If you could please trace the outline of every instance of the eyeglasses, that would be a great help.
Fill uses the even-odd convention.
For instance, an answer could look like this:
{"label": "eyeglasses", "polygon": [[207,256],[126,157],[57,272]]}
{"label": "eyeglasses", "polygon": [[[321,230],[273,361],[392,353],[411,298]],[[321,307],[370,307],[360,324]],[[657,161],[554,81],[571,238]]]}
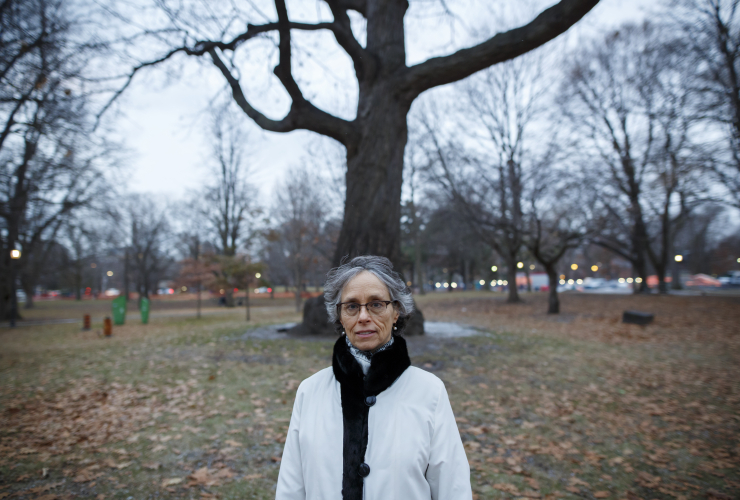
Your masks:
{"label": "eyeglasses", "polygon": [[348,317],[357,316],[360,312],[362,307],[365,306],[368,313],[377,316],[382,315],[386,310],[388,305],[395,301],[385,301],[377,300],[362,304],[351,302],[340,303],[336,306],[341,309],[342,314]]}

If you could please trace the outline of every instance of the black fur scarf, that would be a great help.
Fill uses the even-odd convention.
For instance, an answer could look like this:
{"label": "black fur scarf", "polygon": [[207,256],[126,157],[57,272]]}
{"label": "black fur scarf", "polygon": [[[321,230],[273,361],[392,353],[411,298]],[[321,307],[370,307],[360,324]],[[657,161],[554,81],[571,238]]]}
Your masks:
{"label": "black fur scarf", "polygon": [[410,365],[410,361],[405,340],[401,337],[395,337],[391,348],[377,353],[372,357],[370,369],[365,377],[360,365],[351,353],[344,338],[340,337],[334,347],[332,366],[334,374],[341,386],[341,399],[344,431],[343,436],[343,469],[342,492],[343,500],[363,500],[363,477],[361,473],[368,440],[368,416],[371,403],[374,404],[375,397],[390,386]]}

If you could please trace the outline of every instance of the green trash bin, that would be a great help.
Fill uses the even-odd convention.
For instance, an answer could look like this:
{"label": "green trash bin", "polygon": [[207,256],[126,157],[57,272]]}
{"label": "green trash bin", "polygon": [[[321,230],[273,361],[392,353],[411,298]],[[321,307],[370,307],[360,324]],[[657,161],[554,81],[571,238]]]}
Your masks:
{"label": "green trash bin", "polygon": [[112,307],[113,321],[115,325],[123,325],[125,322],[125,318],[127,310],[127,302],[125,296],[119,296],[112,301]]}
{"label": "green trash bin", "polygon": [[142,324],[148,324],[150,305],[150,300],[146,298],[142,298],[140,301],[140,308],[141,318]]}

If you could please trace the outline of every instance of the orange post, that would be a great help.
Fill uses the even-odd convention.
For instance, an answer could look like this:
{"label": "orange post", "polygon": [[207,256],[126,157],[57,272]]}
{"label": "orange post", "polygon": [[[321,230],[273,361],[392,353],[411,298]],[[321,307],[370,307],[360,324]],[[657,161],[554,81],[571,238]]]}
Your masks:
{"label": "orange post", "polygon": [[91,329],[91,323],[90,316],[89,314],[85,314],[83,320],[83,330],[85,330],[87,331]]}
{"label": "orange post", "polygon": [[106,317],[104,320],[103,328],[105,337],[109,337],[112,336],[112,322],[110,317]]}

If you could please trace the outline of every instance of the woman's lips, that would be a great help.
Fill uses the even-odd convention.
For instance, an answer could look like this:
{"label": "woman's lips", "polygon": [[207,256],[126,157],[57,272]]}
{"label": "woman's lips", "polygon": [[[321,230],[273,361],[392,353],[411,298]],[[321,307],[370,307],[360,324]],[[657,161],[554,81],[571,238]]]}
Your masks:
{"label": "woman's lips", "polygon": [[360,332],[356,332],[356,335],[361,336],[369,336],[375,333],[374,331],[362,331]]}

